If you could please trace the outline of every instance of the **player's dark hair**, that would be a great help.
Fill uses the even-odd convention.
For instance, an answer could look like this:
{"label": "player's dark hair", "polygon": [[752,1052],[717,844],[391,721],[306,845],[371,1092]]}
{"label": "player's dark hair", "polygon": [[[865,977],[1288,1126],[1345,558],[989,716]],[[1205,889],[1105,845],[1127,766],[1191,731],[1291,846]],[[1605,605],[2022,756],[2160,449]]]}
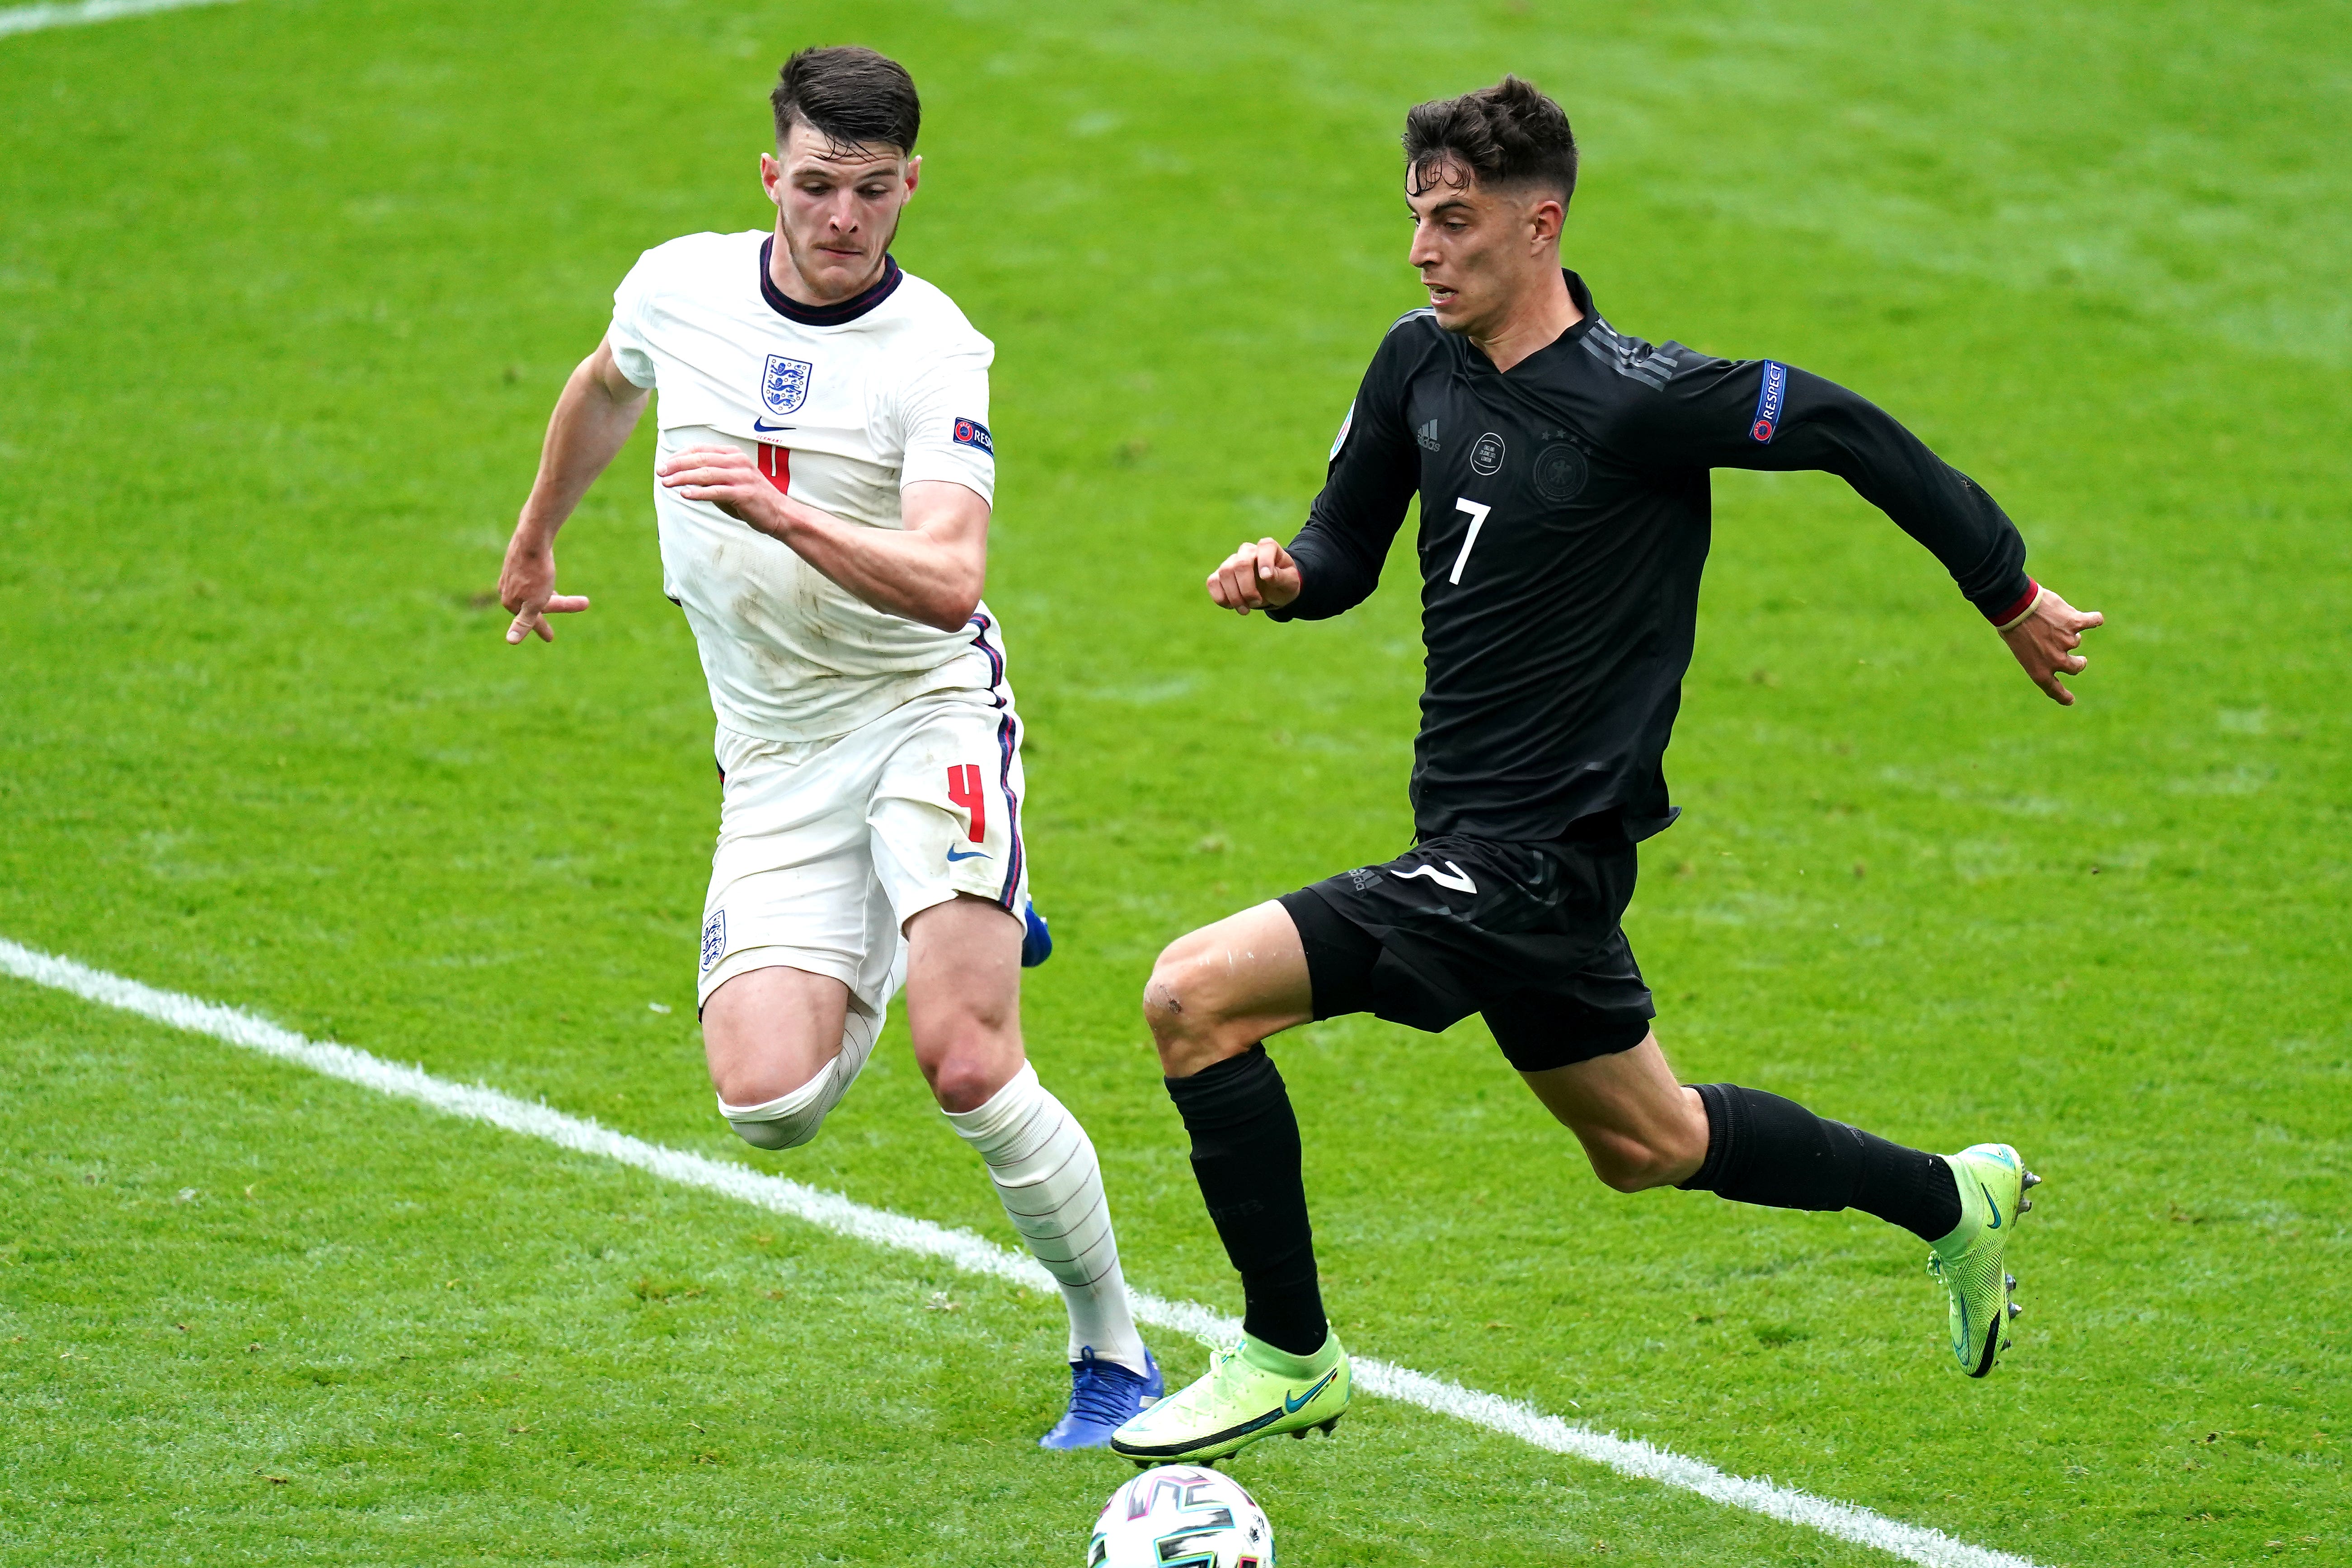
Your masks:
{"label": "player's dark hair", "polygon": [[1567,116],[1559,105],[1527,80],[1509,74],[1496,85],[1454,98],[1419,103],[1407,113],[1402,142],[1415,195],[1440,181],[1448,163],[1459,165],[1483,184],[1507,186],[1540,185],[1558,191],[1564,207],[1572,197],[1578,172],[1578,148]]}
{"label": "player's dark hair", "polygon": [[898,62],[868,47],[847,46],[803,48],[783,64],[771,99],[777,141],[781,148],[795,121],[807,125],[837,148],[895,147],[904,153],[913,153],[920,121],[919,99],[911,75]]}

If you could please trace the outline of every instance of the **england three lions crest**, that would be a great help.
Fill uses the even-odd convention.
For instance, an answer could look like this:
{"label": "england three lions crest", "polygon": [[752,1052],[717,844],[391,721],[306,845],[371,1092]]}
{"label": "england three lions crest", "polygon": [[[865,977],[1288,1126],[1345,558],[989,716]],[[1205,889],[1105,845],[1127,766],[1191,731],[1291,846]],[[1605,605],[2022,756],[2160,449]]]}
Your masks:
{"label": "england three lions crest", "polygon": [[779,416],[791,415],[802,407],[807,395],[813,370],[813,363],[771,353],[766,357],[761,394],[761,405],[768,413]]}

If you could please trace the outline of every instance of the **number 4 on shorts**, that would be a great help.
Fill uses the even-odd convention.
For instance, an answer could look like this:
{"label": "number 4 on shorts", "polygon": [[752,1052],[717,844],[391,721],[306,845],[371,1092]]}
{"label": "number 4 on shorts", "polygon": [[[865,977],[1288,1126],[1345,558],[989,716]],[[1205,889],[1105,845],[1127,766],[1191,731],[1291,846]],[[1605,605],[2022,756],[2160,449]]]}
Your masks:
{"label": "number 4 on shorts", "polygon": [[982,791],[981,769],[975,764],[957,764],[948,769],[948,795],[950,802],[968,812],[970,823],[968,836],[971,842],[980,843],[985,840],[985,796]]}

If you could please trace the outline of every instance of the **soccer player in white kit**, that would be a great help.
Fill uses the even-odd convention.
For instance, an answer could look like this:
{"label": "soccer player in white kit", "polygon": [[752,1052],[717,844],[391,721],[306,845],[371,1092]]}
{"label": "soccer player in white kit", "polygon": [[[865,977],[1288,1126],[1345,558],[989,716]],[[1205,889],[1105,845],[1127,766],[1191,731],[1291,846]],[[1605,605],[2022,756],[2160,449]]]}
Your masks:
{"label": "soccer player in white kit", "polygon": [[500,576],[510,644],[553,637],[546,616],[587,610],[586,597],[556,594],[553,536],[659,391],[656,510],[666,591],[693,626],[715,711],[723,809],[701,935],[698,1004],[719,1112],[748,1142],[774,1151],[807,1143],[865,1065],[902,983],[916,1058],[948,1121],[981,1153],[1013,1222],[1059,1284],[1070,1316],[1071,1403],[1043,1447],[1093,1447],[1161,1394],[1161,1376],[1131,1321],[1096,1152],[1083,1129],[1026,1064],[1019,1026],[1019,969],[1045,944],[1028,901],[1018,720],[998,623],[981,598],[994,471],[986,377],[993,349],[940,289],[902,271],[887,249],[919,180],[919,99],[906,70],[871,49],[832,47],[793,55],[772,94],[778,152],[761,160],[761,180],[778,214],[773,232],[688,235],[646,252],[617,289],[612,328],[562,395]]}

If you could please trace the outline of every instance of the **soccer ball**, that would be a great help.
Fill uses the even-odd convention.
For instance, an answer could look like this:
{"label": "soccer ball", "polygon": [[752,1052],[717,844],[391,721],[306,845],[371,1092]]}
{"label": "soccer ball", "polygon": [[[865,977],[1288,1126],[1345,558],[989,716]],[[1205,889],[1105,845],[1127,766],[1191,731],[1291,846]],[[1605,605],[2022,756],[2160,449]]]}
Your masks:
{"label": "soccer ball", "polygon": [[1144,1472],[1115,1491],[1099,1516],[1085,1558],[1087,1568],[1276,1568],[1273,1532],[1263,1510],[1238,1483],[1212,1469],[1166,1466]]}

